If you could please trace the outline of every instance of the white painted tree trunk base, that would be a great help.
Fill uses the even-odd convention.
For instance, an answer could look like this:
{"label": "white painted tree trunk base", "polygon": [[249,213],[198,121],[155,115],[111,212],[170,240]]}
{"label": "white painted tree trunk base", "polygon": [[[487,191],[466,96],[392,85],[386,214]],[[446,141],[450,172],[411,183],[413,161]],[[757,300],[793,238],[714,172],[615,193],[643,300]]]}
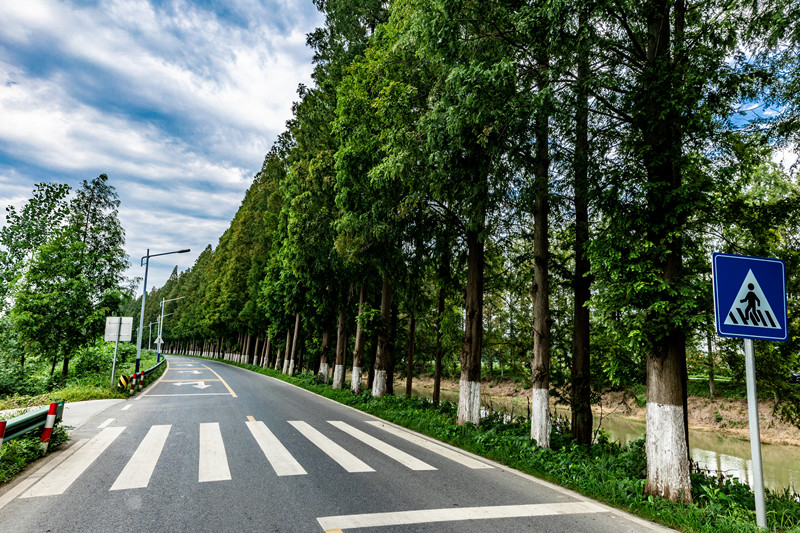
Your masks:
{"label": "white painted tree trunk base", "polygon": [[344,385],[345,376],[345,372],[344,365],[335,365],[334,367],[333,382],[332,387],[335,389],[342,389]]}
{"label": "white painted tree trunk base", "polygon": [[327,363],[321,363],[320,366],[319,371],[319,375],[322,376],[323,382],[327,384],[328,383],[329,369],[329,364]]}
{"label": "white painted tree trunk base", "polygon": [[293,375],[295,368],[295,361],[293,360],[291,360],[289,364],[288,373],[289,376],[293,376]]}
{"label": "white painted tree trunk base", "polygon": [[380,397],[385,396],[387,388],[387,372],[384,370],[376,370],[375,373],[373,382],[372,395],[374,397]]}
{"label": "white painted tree trunk base", "polygon": [[469,422],[478,425],[480,422],[480,396],[481,386],[480,382],[468,381],[462,378],[459,382],[459,400],[457,414],[457,423],[462,424]]}
{"label": "white painted tree trunk base", "polygon": [[355,394],[361,394],[361,389],[362,371],[361,367],[353,367],[352,371],[351,380],[351,391]]}
{"label": "white painted tree trunk base", "polygon": [[688,447],[684,425],[684,410],[682,406],[666,405],[648,402],[646,418],[646,439],[647,479],[645,492],[675,501],[692,501],[689,463],[688,458]]}
{"label": "white painted tree trunk base", "polygon": [[284,374],[288,374],[289,362],[289,360],[288,359],[284,359],[283,364],[282,373]]}
{"label": "white painted tree trunk base", "polygon": [[538,446],[544,448],[550,448],[550,437],[552,425],[550,416],[549,393],[549,389],[532,389],[531,412],[531,438],[536,441]]}

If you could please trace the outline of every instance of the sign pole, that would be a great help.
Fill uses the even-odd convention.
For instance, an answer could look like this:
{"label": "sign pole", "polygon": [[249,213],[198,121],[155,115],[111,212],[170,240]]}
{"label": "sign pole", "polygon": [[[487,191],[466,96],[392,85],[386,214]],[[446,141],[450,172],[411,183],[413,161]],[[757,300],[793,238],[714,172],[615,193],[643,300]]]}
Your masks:
{"label": "sign pole", "polygon": [[755,502],[756,510],[757,526],[761,528],[767,528],[767,524],[763,475],[758,408],[756,390],[754,344],[752,339],[744,339],[746,376],[746,386],[747,390],[751,448]]}
{"label": "sign pole", "polygon": [[115,342],[115,347],[112,365],[111,381],[110,385],[113,386],[114,382],[115,368],[117,359],[118,347],[122,325],[122,317],[118,317],[118,323],[117,332]]}

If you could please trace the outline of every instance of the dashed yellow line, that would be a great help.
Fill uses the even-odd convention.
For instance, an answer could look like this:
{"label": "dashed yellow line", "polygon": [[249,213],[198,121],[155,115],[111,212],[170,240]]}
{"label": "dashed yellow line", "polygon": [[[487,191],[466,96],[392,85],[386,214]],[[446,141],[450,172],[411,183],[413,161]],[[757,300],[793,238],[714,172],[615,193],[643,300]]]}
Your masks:
{"label": "dashed yellow line", "polygon": [[252,416],[247,416],[247,420],[250,422],[254,422],[256,421],[254,417]]}

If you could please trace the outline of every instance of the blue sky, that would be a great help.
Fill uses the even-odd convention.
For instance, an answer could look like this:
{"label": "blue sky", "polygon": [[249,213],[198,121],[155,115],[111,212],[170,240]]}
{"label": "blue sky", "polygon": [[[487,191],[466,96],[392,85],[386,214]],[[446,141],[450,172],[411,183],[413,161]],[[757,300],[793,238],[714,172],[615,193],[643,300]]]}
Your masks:
{"label": "blue sky", "polygon": [[130,278],[143,276],[139,261],[149,247],[151,254],[191,247],[192,252],[152,260],[148,276],[148,287],[163,285],[176,263],[182,271],[191,266],[207,244],[215,245],[229,224],[266,153],[289,119],[298,83],[310,84],[312,51],[305,46],[305,35],[324,22],[310,0],[63,0],[1,0],[0,5],[0,207],[23,204],[29,197],[35,183],[56,181],[74,186],[105,172],[121,199],[120,218],[126,231],[125,248],[131,259]]}

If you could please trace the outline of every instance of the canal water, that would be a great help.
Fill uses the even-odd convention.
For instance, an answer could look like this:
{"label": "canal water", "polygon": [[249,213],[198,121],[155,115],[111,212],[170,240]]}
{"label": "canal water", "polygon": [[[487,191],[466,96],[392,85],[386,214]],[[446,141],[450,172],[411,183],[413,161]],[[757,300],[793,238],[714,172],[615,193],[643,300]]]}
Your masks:
{"label": "canal water", "polygon": [[[690,456],[697,467],[714,475],[721,473],[727,478],[735,478],[754,486],[750,444],[748,440],[742,440],[719,433],[689,429]],[[787,488],[795,494],[800,494],[800,447],[788,445],[762,444],[762,458],[765,488],[781,492]],[[618,415],[607,415],[600,420],[594,416],[595,427],[600,424],[603,431],[609,434],[612,440],[625,444],[643,437],[645,433],[645,422]],[[524,398],[512,399],[484,396],[482,400],[485,412],[501,412],[516,416],[528,416],[528,400]],[[458,402],[458,391],[446,390],[442,389],[440,399]],[[413,392],[417,395],[430,398],[433,390],[426,387],[414,387]],[[559,408],[556,412],[562,416],[569,416],[569,410]]]}

